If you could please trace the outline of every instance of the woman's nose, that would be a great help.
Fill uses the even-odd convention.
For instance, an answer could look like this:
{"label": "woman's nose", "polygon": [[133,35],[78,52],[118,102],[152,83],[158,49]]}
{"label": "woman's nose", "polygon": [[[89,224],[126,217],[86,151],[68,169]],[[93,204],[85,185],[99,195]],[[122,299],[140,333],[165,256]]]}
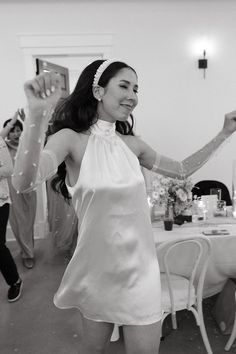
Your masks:
{"label": "woman's nose", "polygon": [[129,90],[128,95],[128,99],[131,100],[135,102],[137,101],[137,97],[135,92],[133,90]]}

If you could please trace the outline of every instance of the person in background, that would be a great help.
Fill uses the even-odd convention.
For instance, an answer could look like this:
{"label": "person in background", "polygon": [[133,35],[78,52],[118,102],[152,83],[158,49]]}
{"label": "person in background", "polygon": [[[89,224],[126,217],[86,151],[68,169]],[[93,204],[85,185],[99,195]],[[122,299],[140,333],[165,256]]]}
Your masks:
{"label": "person in background", "polygon": [[[37,200],[36,192],[35,190],[28,193],[17,193],[12,185],[11,178],[9,176],[8,181],[10,192],[10,196],[12,203],[10,209],[10,215],[9,219],[12,230],[15,237],[20,247],[22,260],[24,266],[29,269],[33,268],[35,263],[34,252],[34,226],[36,214]],[[23,129],[24,111],[18,109],[18,118],[8,133],[5,140],[7,145],[14,165],[14,159],[17,151],[19,140],[21,134]],[[4,124],[4,128],[8,125],[11,120],[9,118]],[[20,115],[20,121],[19,118],[19,113]]]}
{"label": "person in background", "polygon": [[17,267],[15,262],[12,256],[10,251],[6,245],[6,233],[9,215],[10,203],[11,203],[7,179],[13,172],[13,167],[12,160],[10,155],[6,144],[4,140],[8,133],[13,127],[17,119],[18,111],[2,131],[0,131],[0,270],[6,282],[9,286],[7,297],[8,301],[11,302],[18,300],[21,295],[23,284],[23,282],[19,275]]}
{"label": "person in background", "polygon": [[[66,269],[58,290],[54,297],[54,304],[61,309],[76,307],[82,315],[82,330],[81,339],[78,344],[80,353],[87,354],[104,353],[111,337],[115,323],[123,326],[125,348],[128,354],[157,354],[159,349],[162,316],[160,278],[160,273],[156,253],[144,179],[140,166],[171,177],[183,178],[190,175],[202,166],[225,139],[229,137],[236,129],[236,111],[226,114],[223,128],[215,138],[194,154],[179,162],[159,154],[133,133],[133,118],[132,113],[138,102],[138,78],[135,70],[124,62],[111,59],[94,61],[83,70],[72,94],[62,102],[58,104],[61,93],[60,76],[54,73],[42,73],[26,83],[25,88],[29,109],[15,163],[13,186],[20,191],[30,191],[38,184],[50,178],[58,171],[57,186],[66,199],[72,198],[72,202],[79,220],[78,227],[78,240],[74,254]],[[53,133],[44,148],[45,132],[55,108],[55,119],[52,126]]]}

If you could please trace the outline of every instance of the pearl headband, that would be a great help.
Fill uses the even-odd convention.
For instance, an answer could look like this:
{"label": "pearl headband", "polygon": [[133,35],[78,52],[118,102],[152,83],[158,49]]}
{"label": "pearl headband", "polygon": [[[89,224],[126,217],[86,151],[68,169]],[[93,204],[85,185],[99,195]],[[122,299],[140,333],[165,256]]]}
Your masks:
{"label": "pearl headband", "polygon": [[109,65],[117,61],[117,59],[108,59],[104,61],[98,68],[94,76],[93,83],[93,87],[97,86],[100,79],[103,73]]}

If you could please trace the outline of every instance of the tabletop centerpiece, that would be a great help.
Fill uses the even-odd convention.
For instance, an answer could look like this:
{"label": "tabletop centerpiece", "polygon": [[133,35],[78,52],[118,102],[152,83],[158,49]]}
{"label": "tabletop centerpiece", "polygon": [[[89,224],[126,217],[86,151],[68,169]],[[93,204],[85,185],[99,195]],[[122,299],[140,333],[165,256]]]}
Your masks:
{"label": "tabletop centerpiece", "polygon": [[150,200],[152,207],[155,213],[155,207],[163,207],[165,212],[165,218],[170,219],[172,218],[174,222],[180,225],[184,222],[184,218],[180,217],[187,211],[191,209],[192,205],[192,192],[193,184],[189,178],[181,179],[166,177],[156,174],[151,183],[151,187]]}

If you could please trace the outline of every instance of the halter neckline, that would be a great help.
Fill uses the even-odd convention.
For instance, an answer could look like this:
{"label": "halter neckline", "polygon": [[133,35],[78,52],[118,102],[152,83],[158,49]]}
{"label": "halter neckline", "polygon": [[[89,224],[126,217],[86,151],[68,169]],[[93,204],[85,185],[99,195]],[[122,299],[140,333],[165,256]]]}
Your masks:
{"label": "halter neckline", "polygon": [[96,123],[94,123],[91,127],[91,132],[92,134],[96,134],[104,136],[113,136],[115,135],[116,127],[116,123],[114,122],[110,122],[100,119],[98,119]]}

